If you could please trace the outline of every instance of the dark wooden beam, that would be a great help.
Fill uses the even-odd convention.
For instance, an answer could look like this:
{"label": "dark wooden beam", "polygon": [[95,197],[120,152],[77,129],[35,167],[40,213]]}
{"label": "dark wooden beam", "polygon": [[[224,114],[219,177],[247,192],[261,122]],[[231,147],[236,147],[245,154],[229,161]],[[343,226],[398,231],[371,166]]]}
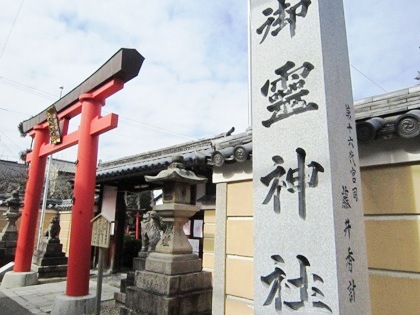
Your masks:
{"label": "dark wooden beam", "polygon": [[[55,106],[57,113],[78,101],[80,95],[88,92],[107,82],[112,79],[119,79],[126,82],[137,76],[144,60],[144,58],[137,50],[133,49],[122,48],[114,54],[114,55],[89,77],[67,94],[50,106]],[[27,120],[22,122],[24,134],[25,133],[29,132],[33,127],[46,121],[46,115],[45,110],[37,115]]]}

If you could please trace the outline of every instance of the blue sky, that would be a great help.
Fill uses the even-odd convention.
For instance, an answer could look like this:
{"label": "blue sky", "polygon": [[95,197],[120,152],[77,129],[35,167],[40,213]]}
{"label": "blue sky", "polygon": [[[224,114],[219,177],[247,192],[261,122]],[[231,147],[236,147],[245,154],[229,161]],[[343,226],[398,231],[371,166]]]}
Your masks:
{"label": "blue sky", "polygon": [[[177,1],[103,1],[3,0],[0,15],[0,159],[18,160],[18,152],[30,147],[30,138],[20,138],[17,128],[18,123],[43,110],[59,97],[62,85],[64,95],[92,73],[121,47],[135,48],[146,58],[138,77],[127,83],[124,89],[109,99],[103,110],[104,114],[114,112],[120,115],[119,127],[101,136],[99,158],[105,161],[228,131],[233,125],[239,133],[248,127],[247,0],[217,1],[189,0]],[[418,21],[420,2],[416,0],[370,0],[358,1],[344,0],[354,100],[412,86],[420,83],[414,79],[420,69],[420,25]],[[55,154],[57,158],[75,160],[74,149]]]}

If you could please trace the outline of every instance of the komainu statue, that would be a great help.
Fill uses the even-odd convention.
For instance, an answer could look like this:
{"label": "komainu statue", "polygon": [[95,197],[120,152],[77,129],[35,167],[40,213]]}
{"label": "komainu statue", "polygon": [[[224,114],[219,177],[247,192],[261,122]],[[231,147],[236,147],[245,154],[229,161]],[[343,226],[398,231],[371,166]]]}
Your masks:
{"label": "komainu statue", "polygon": [[59,240],[59,234],[61,229],[60,224],[59,217],[58,215],[54,215],[51,219],[50,223],[47,229],[44,234],[45,237],[48,237],[48,240]]}
{"label": "komainu statue", "polygon": [[161,231],[160,220],[159,216],[157,212],[153,210],[145,213],[141,222],[141,235],[142,245],[141,252],[147,252],[154,251],[161,237]]}

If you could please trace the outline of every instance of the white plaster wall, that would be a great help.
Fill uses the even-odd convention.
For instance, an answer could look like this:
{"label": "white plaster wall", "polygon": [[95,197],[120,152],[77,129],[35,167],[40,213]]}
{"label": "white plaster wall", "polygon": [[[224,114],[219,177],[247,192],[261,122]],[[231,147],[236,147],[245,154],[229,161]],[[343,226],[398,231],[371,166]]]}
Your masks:
{"label": "white plaster wall", "polygon": [[225,183],[229,182],[247,180],[252,179],[252,161],[246,161],[242,163],[225,164],[221,167],[213,167],[213,183]]}
{"label": "white plaster wall", "polygon": [[397,138],[386,140],[376,140],[363,144],[359,144],[359,151],[360,165],[361,167],[385,165],[412,162],[420,162],[420,137],[416,137],[411,139]]}

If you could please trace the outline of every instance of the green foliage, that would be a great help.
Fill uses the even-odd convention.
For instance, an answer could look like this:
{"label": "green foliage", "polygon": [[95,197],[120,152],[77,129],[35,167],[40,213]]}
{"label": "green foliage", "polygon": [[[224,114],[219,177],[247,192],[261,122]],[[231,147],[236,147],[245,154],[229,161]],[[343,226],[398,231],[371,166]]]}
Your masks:
{"label": "green foliage", "polygon": [[29,152],[31,152],[31,150],[30,149],[26,149],[26,150],[19,152],[19,156],[22,161],[25,162],[26,162],[26,157]]}
{"label": "green foliage", "polygon": [[137,240],[132,236],[129,234],[125,234],[124,237],[123,249],[122,260],[121,262],[123,267],[132,268],[133,260],[133,258],[138,256],[138,253],[141,249],[141,239]]}
{"label": "green foliage", "polygon": [[28,134],[24,132],[23,129],[23,122],[20,122],[18,126],[18,130],[19,130],[21,136],[24,137]]}
{"label": "green foliage", "polygon": [[152,191],[143,191],[145,192],[135,193],[127,193],[125,197],[125,201],[126,203],[127,209],[136,209],[147,210],[145,211],[151,210],[152,195]]}
{"label": "green foliage", "polygon": [[23,168],[21,172],[15,169],[7,168],[0,168],[0,192],[3,193],[9,193],[11,192],[19,186],[22,192],[24,188],[26,183],[26,173]]}
{"label": "green foliage", "polygon": [[57,176],[56,178],[50,179],[50,183],[48,197],[54,199],[71,199],[73,195],[73,190],[71,185],[68,181],[68,177],[66,176]]}

